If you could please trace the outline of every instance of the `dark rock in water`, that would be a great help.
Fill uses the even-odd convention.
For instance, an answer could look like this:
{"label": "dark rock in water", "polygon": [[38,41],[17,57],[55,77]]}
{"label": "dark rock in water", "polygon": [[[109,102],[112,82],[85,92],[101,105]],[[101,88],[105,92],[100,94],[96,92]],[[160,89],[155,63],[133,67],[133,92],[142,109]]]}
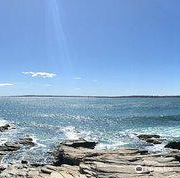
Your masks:
{"label": "dark rock in water", "polygon": [[32,147],[35,146],[35,143],[34,143],[32,138],[30,137],[23,137],[25,138],[20,138],[18,142],[19,144]]}
{"label": "dark rock in water", "polygon": [[148,143],[157,144],[161,144],[163,140],[161,139],[154,138],[150,138],[146,140],[144,140]]}
{"label": "dark rock in water", "polygon": [[4,124],[6,125],[0,126],[0,132],[3,132],[9,129],[10,125],[8,124]]}
{"label": "dark rock in water", "polygon": [[6,142],[4,145],[0,146],[0,151],[18,151],[16,150],[20,149],[19,145],[15,143]]}
{"label": "dark rock in water", "polygon": [[21,163],[24,164],[28,164],[28,161],[24,160],[22,160]]}
{"label": "dark rock in water", "polygon": [[163,138],[162,140],[159,135],[151,134],[142,134],[138,135],[138,137],[139,139],[147,142],[148,143],[157,144],[161,144],[163,142]]}
{"label": "dark rock in water", "polygon": [[145,140],[151,138],[160,138],[160,136],[155,134],[140,134],[139,136],[138,134],[138,138],[142,140]]}
{"label": "dark rock in water", "polygon": [[0,150],[1,152],[4,151],[8,151],[6,152],[11,151],[16,151],[20,149],[20,146],[24,145],[27,146],[31,147],[35,145],[33,141],[33,139],[29,138],[23,138],[22,140],[21,138],[19,142],[13,142],[15,143],[9,142],[7,142],[0,146]]}
{"label": "dark rock in water", "polygon": [[4,145],[7,147],[10,147],[15,148],[19,147],[19,145],[14,143],[8,142],[7,141]]}
{"label": "dark rock in water", "polygon": [[0,166],[0,172],[4,171],[6,168],[1,165]]}
{"label": "dark rock in water", "polygon": [[33,138],[29,137],[23,137],[25,138],[20,138],[20,140],[28,141],[29,142],[33,142]]}
{"label": "dark rock in water", "polygon": [[67,140],[61,143],[61,145],[63,145],[75,148],[79,148],[80,147],[85,148],[94,149],[97,144],[97,142],[93,141],[87,141],[83,139],[79,139],[81,140]]}
{"label": "dark rock in water", "polygon": [[166,148],[176,149],[180,150],[180,141],[172,141],[168,143],[165,147]]}

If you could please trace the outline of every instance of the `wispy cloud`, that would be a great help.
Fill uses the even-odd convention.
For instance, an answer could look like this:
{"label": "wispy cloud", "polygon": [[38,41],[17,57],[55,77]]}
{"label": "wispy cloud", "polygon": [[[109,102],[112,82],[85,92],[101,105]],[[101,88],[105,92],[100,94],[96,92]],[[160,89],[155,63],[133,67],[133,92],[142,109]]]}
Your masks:
{"label": "wispy cloud", "polygon": [[74,80],[81,80],[83,78],[81,77],[75,77]]}
{"label": "wispy cloud", "polygon": [[93,82],[97,82],[99,80],[94,79]]}
{"label": "wispy cloud", "polygon": [[33,76],[31,77],[35,77],[48,78],[52,78],[56,76],[57,75],[53,73],[43,72],[22,72],[23,74]]}
{"label": "wispy cloud", "polygon": [[12,86],[14,84],[8,83],[0,83],[0,87],[8,86]]}
{"label": "wispy cloud", "polygon": [[75,88],[75,90],[81,90],[81,88]]}
{"label": "wispy cloud", "polygon": [[51,87],[53,85],[48,84],[44,85],[47,87]]}

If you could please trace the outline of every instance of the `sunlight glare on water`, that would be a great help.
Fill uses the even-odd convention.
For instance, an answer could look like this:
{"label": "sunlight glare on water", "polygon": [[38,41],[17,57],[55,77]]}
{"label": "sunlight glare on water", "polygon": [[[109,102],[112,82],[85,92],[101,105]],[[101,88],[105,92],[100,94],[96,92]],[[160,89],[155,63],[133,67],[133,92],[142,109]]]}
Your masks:
{"label": "sunlight glare on water", "polygon": [[[136,135],[142,133],[149,133],[160,134],[163,138],[170,139],[176,139],[180,138],[180,98],[166,98],[162,99],[154,98],[140,98],[142,99],[135,98],[107,99],[103,98],[99,99],[95,98],[15,98],[8,97],[0,99],[0,117],[3,122],[12,122],[16,129],[4,134],[2,142],[9,140],[15,140],[24,136],[29,135],[36,140],[37,146],[33,150],[33,154],[41,158],[42,151],[44,154],[55,145],[65,139],[72,139],[85,138],[91,140],[96,140],[100,143],[96,148],[107,148],[114,149],[122,146],[125,147],[133,147],[144,148],[149,145],[138,140]],[[148,149],[154,150],[163,149],[162,144],[157,147],[148,147]]]}

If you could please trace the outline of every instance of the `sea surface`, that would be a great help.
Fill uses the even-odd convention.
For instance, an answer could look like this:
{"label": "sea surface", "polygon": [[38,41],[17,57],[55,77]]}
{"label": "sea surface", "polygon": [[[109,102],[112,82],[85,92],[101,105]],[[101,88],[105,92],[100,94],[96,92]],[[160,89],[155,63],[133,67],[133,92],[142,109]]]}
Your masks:
{"label": "sea surface", "polygon": [[120,147],[145,148],[153,152],[163,151],[164,144],[153,146],[147,144],[141,141],[137,138],[137,134],[143,133],[147,134],[148,133],[158,134],[168,140],[180,140],[180,98],[79,98],[35,97],[0,97],[0,125],[6,123],[10,123],[14,128],[5,133],[2,133],[0,137],[0,145],[7,141],[14,141],[25,136],[32,136],[37,145],[30,149],[22,149],[10,155],[8,155],[3,159],[3,163],[20,161],[25,159],[31,161],[50,163],[54,159],[49,155],[47,156],[49,150],[53,149],[55,145],[66,139],[72,139],[85,138],[91,140],[95,140],[99,142],[96,149],[116,149]]}

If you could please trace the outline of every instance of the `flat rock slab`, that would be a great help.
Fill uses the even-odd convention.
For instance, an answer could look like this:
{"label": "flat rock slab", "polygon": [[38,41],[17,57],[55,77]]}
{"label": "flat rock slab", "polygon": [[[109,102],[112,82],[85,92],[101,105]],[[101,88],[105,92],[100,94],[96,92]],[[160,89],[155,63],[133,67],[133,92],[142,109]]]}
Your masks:
{"label": "flat rock slab", "polygon": [[64,178],[60,173],[56,172],[52,172],[50,176],[50,178]]}
{"label": "flat rock slab", "polygon": [[[80,170],[79,172],[82,173],[88,177],[97,177],[108,178],[113,177],[118,178],[123,177],[127,178],[134,177],[160,177],[164,178],[168,176],[180,177],[180,165],[179,161],[180,153],[179,151],[175,151],[171,154],[164,155],[156,154],[150,155],[146,150],[130,149],[121,148],[121,149],[114,151],[102,150],[98,150],[83,148],[76,148],[62,144],[59,148],[59,156],[55,157],[66,164],[74,165],[79,166]],[[153,135],[153,137],[159,138],[159,136]]]}

